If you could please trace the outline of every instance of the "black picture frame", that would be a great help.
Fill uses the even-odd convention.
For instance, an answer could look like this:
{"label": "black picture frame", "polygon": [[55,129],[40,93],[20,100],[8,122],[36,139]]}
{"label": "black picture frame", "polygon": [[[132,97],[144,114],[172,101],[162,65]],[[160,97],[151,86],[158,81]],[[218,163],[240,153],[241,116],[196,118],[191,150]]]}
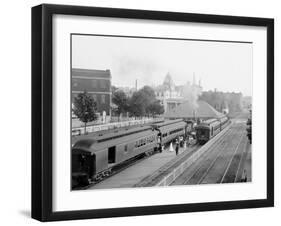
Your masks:
{"label": "black picture frame", "polygon": [[[266,18],[258,18],[184,13],[125,9],[56,5],[43,4],[32,8],[32,218],[42,221],[71,220],[75,219],[98,218],[116,217],[142,215],[161,214],[202,211],[221,210],[251,208],[274,206],[274,20]],[[189,204],[177,204],[154,206],[85,210],[77,210],[61,212],[54,212],[52,209],[52,144],[52,113],[53,109],[52,96],[53,83],[52,72],[52,19],[54,14],[90,16],[135,19],[189,22],[217,24],[257,26],[267,27],[267,120],[267,199],[239,201],[216,202]]]}

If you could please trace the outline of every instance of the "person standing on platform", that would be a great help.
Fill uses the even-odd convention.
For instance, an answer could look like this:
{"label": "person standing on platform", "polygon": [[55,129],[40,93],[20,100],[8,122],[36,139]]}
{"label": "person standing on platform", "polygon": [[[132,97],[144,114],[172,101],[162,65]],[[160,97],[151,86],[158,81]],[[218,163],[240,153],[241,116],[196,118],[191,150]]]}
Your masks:
{"label": "person standing on platform", "polygon": [[185,140],[186,143],[187,148],[189,145],[189,135],[186,136],[186,142]]}
{"label": "person standing on platform", "polygon": [[179,140],[180,147],[183,147],[184,143],[183,136],[181,136],[180,135]]}
{"label": "person standing on platform", "polygon": [[179,141],[180,140],[176,139],[176,145],[175,152],[176,150],[176,155],[178,155],[179,149]]}

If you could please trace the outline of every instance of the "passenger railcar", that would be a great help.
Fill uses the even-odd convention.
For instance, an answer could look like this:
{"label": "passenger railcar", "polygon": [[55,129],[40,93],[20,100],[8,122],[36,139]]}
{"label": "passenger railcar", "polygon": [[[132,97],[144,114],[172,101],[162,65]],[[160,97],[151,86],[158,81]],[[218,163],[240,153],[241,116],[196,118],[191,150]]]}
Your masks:
{"label": "passenger railcar", "polygon": [[180,136],[184,137],[191,127],[189,122],[188,124],[182,120],[166,120],[168,121],[154,123],[148,126],[143,126],[136,128],[132,128],[125,130],[116,130],[106,133],[99,133],[90,138],[81,139],[74,144],[72,148],[72,186],[81,185],[85,185],[89,183],[89,181],[98,180],[109,175],[114,167],[116,167],[133,158],[145,154],[149,154],[161,149],[162,146],[175,139]]}
{"label": "passenger railcar", "polygon": [[187,132],[188,126],[187,128],[187,123],[182,120],[170,120],[152,125],[153,126],[151,127],[159,132],[158,137],[159,135],[161,145],[164,145],[170,142],[180,136],[185,136]]}
{"label": "passenger railcar", "polygon": [[221,126],[221,130],[223,130],[230,122],[230,120],[226,117],[228,116],[225,116],[219,119],[220,121]]}
{"label": "passenger railcar", "polygon": [[143,128],[139,129],[133,129],[133,131],[128,132],[124,132],[120,134],[107,134],[107,136],[98,138],[97,137],[80,140],[75,143],[72,149],[72,180],[73,186],[80,184],[86,185],[90,180],[98,180],[110,174],[113,167],[130,159],[142,154],[155,151],[157,148],[157,140],[158,132],[147,128]]}
{"label": "passenger railcar", "polygon": [[228,118],[227,117],[223,117],[220,119],[209,119],[202,122],[195,127],[196,133],[196,138],[198,143],[200,144],[204,144],[215,136],[225,128],[229,123],[230,122]]}

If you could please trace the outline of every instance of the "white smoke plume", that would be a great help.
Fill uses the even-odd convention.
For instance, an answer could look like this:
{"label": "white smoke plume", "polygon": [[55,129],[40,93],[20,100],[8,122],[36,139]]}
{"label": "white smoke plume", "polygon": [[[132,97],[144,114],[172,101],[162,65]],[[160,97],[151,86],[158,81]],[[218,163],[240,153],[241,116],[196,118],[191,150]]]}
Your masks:
{"label": "white smoke plume", "polygon": [[198,107],[198,99],[201,94],[202,90],[201,89],[198,85],[192,84],[191,86],[190,82],[187,82],[183,87],[182,94],[185,100],[189,101],[195,111]]}
{"label": "white smoke plume", "polygon": [[[112,68],[113,70],[113,74],[115,71],[115,74],[122,75],[122,80],[125,84],[128,81],[132,81],[132,84],[134,84],[134,80],[131,79],[133,78],[137,78],[140,85],[140,86],[147,85],[157,84],[157,81],[155,81],[155,78],[158,78],[160,74],[161,75],[165,75],[166,68],[161,65],[157,64],[156,62],[151,59],[147,58],[142,58],[135,56],[123,56],[121,55],[114,58],[114,64]],[[120,77],[119,80],[121,80]]]}

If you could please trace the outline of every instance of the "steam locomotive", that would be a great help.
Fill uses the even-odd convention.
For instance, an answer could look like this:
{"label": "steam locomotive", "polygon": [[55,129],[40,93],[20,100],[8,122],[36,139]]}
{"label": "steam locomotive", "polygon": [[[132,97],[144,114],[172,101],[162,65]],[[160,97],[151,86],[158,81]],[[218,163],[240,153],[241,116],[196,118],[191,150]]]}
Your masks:
{"label": "steam locomotive", "polygon": [[109,176],[114,168],[137,156],[149,154],[161,149],[162,146],[180,136],[186,136],[186,134],[192,130],[192,122],[190,121],[186,122],[182,120],[167,120],[169,121],[160,122],[150,125],[137,128],[128,129],[124,131],[115,131],[90,138],[80,140],[75,143],[72,148],[72,187],[76,187],[78,185],[87,185],[91,181],[101,180],[104,177]]}

